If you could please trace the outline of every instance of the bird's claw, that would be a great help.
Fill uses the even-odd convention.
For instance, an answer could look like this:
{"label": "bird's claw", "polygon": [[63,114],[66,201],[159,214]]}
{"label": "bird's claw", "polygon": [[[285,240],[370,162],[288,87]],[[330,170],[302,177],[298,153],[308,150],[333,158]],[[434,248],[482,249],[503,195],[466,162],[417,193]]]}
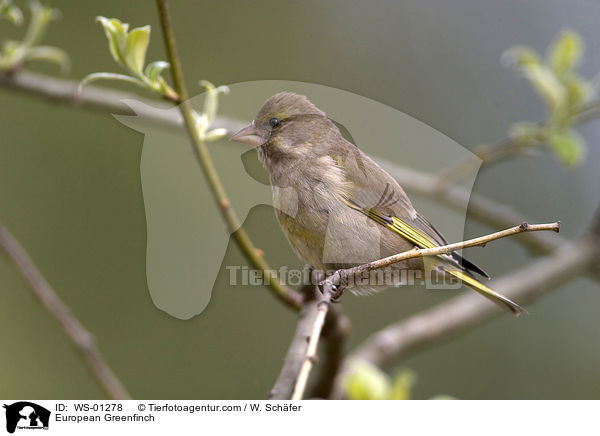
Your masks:
{"label": "bird's claw", "polygon": [[332,289],[331,301],[335,303],[339,303],[339,300],[343,294],[345,286],[340,285],[336,286],[334,285],[333,284]]}

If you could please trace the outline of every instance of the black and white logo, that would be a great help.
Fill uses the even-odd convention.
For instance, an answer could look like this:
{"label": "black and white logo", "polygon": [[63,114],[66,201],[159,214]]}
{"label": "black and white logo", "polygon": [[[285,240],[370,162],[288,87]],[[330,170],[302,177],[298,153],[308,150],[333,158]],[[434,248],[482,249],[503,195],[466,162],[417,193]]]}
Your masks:
{"label": "black and white logo", "polygon": [[16,429],[48,429],[51,412],[45,408],[34,403],[25,401],[21,401],[8,405],[2,405],[6,410],[6,430],[10,433],[14,433]]}

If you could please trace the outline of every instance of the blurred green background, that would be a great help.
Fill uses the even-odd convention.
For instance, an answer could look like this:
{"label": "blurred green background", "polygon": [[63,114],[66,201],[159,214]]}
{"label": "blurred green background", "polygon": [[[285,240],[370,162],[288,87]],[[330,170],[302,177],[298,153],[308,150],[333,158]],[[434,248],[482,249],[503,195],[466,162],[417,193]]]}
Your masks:
{"label": "blurred green background", "polygon": [[[207,310],[187,322],[173,318],[154,307],[147,290],[145,266],[146,228],[140,178],[140,158],[143,136],[105,115],[58,106],[0,89],[0,221],[20,240],[54,288],[97,339],[102,352],[135,398],[264,399],[277,376],[297,319],[262,289],[228,285],[228,272],[222,267]],[[298,80],[332,86],[377,100],[423,121],[468,148],[503,137],[513,121],[542,119],[545,111],[527,83],[500,65],[500,57],[506,48],[523,43],[542,52],[563,27],[577,30],[588,45],[581,72],[589,78],[600,70],[600,3],[591,1],[521,0],[426,0],[354,2],[346,1],[178,1],[173,1],[171,9],[184,70],[191,89],[200,78],[219,84],[268,79]],[[414,397],[425,398],[442,393],[466,399],[600,398],[600,350],[597,339],[600,298],[598,284],[581,277],[528,307],[532,315],[515,320],[506,315],[450,342],[396,364],[412,367],[420,377]],[[56,324],[36,301],[12,264],[0,255],[0,398],[104,398],[77,354]],[[579,130],[589,142],[588,158],[575,170],[564,170],[550,154],[498,164],[478,176],[474,191],[514,206],[533,222],[562,221],[562,235],[571,238],[581,235],[599,201],[600,120]],[[53,0],[51,4],[64,12],[61,21],[52,25],[45,42],[68,50],[73,64],[69,77],[78,80],[92,71],[118,71],[108,53],[105,38],[94,16],[117,17],[136,26],[150,23],[154,31],[148,60],[164,59],[154,2]],[[383,326],[447,298],[449,294],[402,288],[367,298],[345,296],[343,306],[353,325],[350,347]],[[274,265],[301,265],[282,236],[269,206],[255,207],[244,225]],[[470,252],[470,257],[496,276],[519,267],[530,258],[518,244],[506,240]],[[230,243],[223,265],[245,264],[236,247]],[[5,21],[0,22],[0,37],[15,37],[21,33]],[[470,221],[465,229],[467,238],[490,230]],[[56,68],[35,64],[30,69],[57,75]],[[249,119],[254,113],[225,113]]]}

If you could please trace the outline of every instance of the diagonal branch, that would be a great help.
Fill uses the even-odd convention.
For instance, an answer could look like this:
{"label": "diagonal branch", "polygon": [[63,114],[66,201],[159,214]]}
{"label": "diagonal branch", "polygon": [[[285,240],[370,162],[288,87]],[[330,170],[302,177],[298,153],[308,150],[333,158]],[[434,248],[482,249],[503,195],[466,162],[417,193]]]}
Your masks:
{"label": "diagonal branch", "polygon": [[[390,325],[370,336],[351,353],[336,379],[332,398],[339,398],[343,397],[342,386],[344,377],[351,369],[354,361],[363,360],[378,366],[383,366],[399,359],[405,358],[421,350],[453,338],[460,334],[488,321],[502,313],[495,306],[472,294],[465,294]],[[495,280],[493,286],[501,290],[506,297],[528,303],[549,292],[583,273],[600,268],[600,206],[588,234],[578,242],[564,244],[549,256]]]}
{"label": "diagonal branch", "polygon": [[526,223],[501,231],[469,240],[432,248],[422,249],[417,248],[365,264],[343,270],[339,270],[326,279],[334,286],[343,285],[351,278],[370,271],[383,268],[390,265],[413,258],[420,257],[441,255],[465,248],[477,246],[483,246],[489,242],[502,238],[515,235],[519,233],[538,231],[553,231],[558,232],[560,227],[559,222],[545,224],[535,224],[531,225]]}
{"label": "diagonal branch", "polygon": [[316,367],[319,371],[311,390],[307,395],[311,398],[328,398],[331,394],[334,388],[334,383],[338,373],[341,371],[345,356],[345,345],[351,331],[351,324],[349,319],[341,313],[341,305],[333,305],[329,309],[322,332],[323,341],[322,352],[317,361]]}
{"label": "diagonal branch", "polygon": [[338,309],[329,307],[330,292],[320,294],[315,285],[307,285],[300,291],[304,296],[296,329],[285,358],[283,367],[273,387],[269,393],[268,399],[277,400],[293,399],[297,396],[301,397],[306,385],[310,371],[317,361],[317,345],[323,329],[324,338],[329,339],[324,357],[323,373],[316,387],[317,391],[315,396],[325,398],[329,396],[332,390],[335,377],[341,369],[342,357],[341,349],[350,329],[350,322]]}
{"label": "diagonal branch", "polygon": [[[440,180],[440,188],[449,183],[455,182],[466,175],[473,169],[479,167],[480,163],[486,167],[510,157],[518,153],[538,147],[547,142],[547,139],[541,139],[533,141],[516,136],[509,136],[492,145],[483,144],[476,147],[473,151],[473,155],[455,164],[449,166],[443,170],[439,176]],[[568,123],[570,127],[582,124],[599,117],[600,101],[594,100],[580,106],[577,110],[571,117]],[[542,129],[547,129],[552,128],[552,119],[547,119],[533,124]]]}
{"label": "diagonal branch", "polygon": [[[469,293],[449,300],[408,318],[394,323],[371,335],[347,357],[346,362],[335,383],[333,398],[343,397],[342,386],[344,377],[352,368],[353,361],[363,360],[378,366],[384,366],[398,360],[403,359],[439,343],[448,341],[461,334],[496,317],[503,313],[497,307],[476,295]],[[550,256],[533,263],[515,272],[494,281],[493,286],[501,290],[506,297],[525,303],[530,303],[582,273],[594,262],[598,262],[600,251],[598,244],[587,240],[583,240],[577,243],[569,244]]]}
{"label": "diagonal branch", "polygon": [[[271,394],[271,399],[286,399],[291,391],[291,399],[301,399],[305,390],[311,370],[316,360],[316,354],[320,336],[330,305],[334,287],[342,288],[347,284],[349,279],[366,272],[383,268],[390,265],[413,258],[446,254],[464,248],[484,245],[491,241],[525,232],[540,231],[559,231],[559,222],[554,223],[530,225],[526,223],[498,232],[469,240],[447,245],[425,249],[415,249],[355,267],[337,271],[318,284],[322,289],[322,294],[318,299],[305,300],[295,335],[285,360],[283,369]],[[484,299],[476,298],[478,303]]]}
{"label": "diagonal branch", "polygon": [[313,305],[316,309],[316,314],[314,318],[308,339],[308,343],[294,387],[291,397],[292,400],[301,400],[304,394],[310,373],[317,360],[317,349],[326,317],[329,311],[330,306],[333,293],[331,284],[328,281],[323,288],[323,292]]}
{"label": "diagonal branch", "polygon": [[16,265],[36,296],[45,308],[59,323],[87,364],[92,375],[109,397],[114,400],[123,400],[132,398],[102,356],[92,336],[69,309],[60,299],[36,267],[23,248],[15,238],[4,227],[0,226],[0,245]]}
{"label": "diagonal branch", "polygon": [[262,270],[266,281],[276,297],[291,308],[298,309],[300,305],[300,295],[280,283],[276,276],[242,227],[239,219],[228,198],[227,194],[205,143],[201,138],[197,129],[184,80],[183,73],[177,53],[174,35],[168,10],[167,0],[156,0],[162,30],[175,90],[180,97],[181,101],[179,108],[196,157],[200,165],[213,197],[231,235],[242,252],[255,268]]}
{"label": "diagonal branch", "polygon": [[[181,116],[175,112],[161,109],[167,109],[172,107],[172,103],[165,103],[159,100],[142,98],[137,94],[118,91],[109,88],[91,85],[86,86],[77,94],[78,82],[22,70],[9,74],[0,72],[0,86],[6,89],[45,99],[50,102],[103,113],[129,115],[133,114],[132,109],[124,102],[128,100],[134,100],[142,103],[136,107],[136,115],[150,123],[171,128],[180,128],[184,125]],[[233,131],[241,129],[246,123],[225,117],[217,117],[214,123],[215,127],[222,127]]]}
{"label": "diagonal branch", "polygon": [[[489,198],[472,192],[458,185],[448,184],[440,187],[441,180],[438,176],[420,171],[407,167],[384,161],[379,160],[382,167],[395,178],[402,187],[407,191],[434,199],[449,207],[461,212],[467,211],[468,215],[480,222],[497,229],[501,229],[511,226],[516,222],[526,221],[522,215],[507,205],[500,203]],[[551,252],[567,241],[556,234],[552,234],[545,232],[529,232],[515,240],[535,254],[546,254]]]}
{"label": "diagonal branch", "polygon": [[290,399],[297,376],[300,371],[304,358],[313,325],[317,316],[317,307],[315,303],[318,293],[315,287],[307,284],[302,290],[304,297],[301,307],[298,320],[297,327],[285,357],[284,363],[281,371],[273,387],[269,393],[268,399],[275,400],[283,400]]}

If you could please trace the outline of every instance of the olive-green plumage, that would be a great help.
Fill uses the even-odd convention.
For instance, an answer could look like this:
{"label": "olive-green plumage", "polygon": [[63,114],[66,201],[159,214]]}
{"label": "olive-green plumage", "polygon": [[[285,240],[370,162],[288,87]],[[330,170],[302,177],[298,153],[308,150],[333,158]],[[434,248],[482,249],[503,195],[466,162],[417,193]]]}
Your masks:
{"label": "olive-green plumage", "polygon": [[[416,246],[423,248],[447,244],[442,235],[422,216],[415,210],[401,186],[386,172],[354,145],[344,139],[336,125],[304,96],[284,92],[272,96],[263,104],[251,125],[236,134],[232,139],[256,147],[261,161],[269,173],[273,192],[276,215],[283,231],[294,251],[306,262],[316,269],[327,271],[358,265],[412,249]],[[407,271],[428,272],[434,271],[447,277],[454,277],[515,315],[525,310],[492,290],[475,279],[474,273],[488,277],[481,269],[455,254],[425,259],[413,259],[392,265],[389,271],[398,273]],[[381,288],[379,284],[359,283],[350,286],[351,290],[358,293]],[[407,275],[395,274],[392,285],[399,285],[406,280]]]}

